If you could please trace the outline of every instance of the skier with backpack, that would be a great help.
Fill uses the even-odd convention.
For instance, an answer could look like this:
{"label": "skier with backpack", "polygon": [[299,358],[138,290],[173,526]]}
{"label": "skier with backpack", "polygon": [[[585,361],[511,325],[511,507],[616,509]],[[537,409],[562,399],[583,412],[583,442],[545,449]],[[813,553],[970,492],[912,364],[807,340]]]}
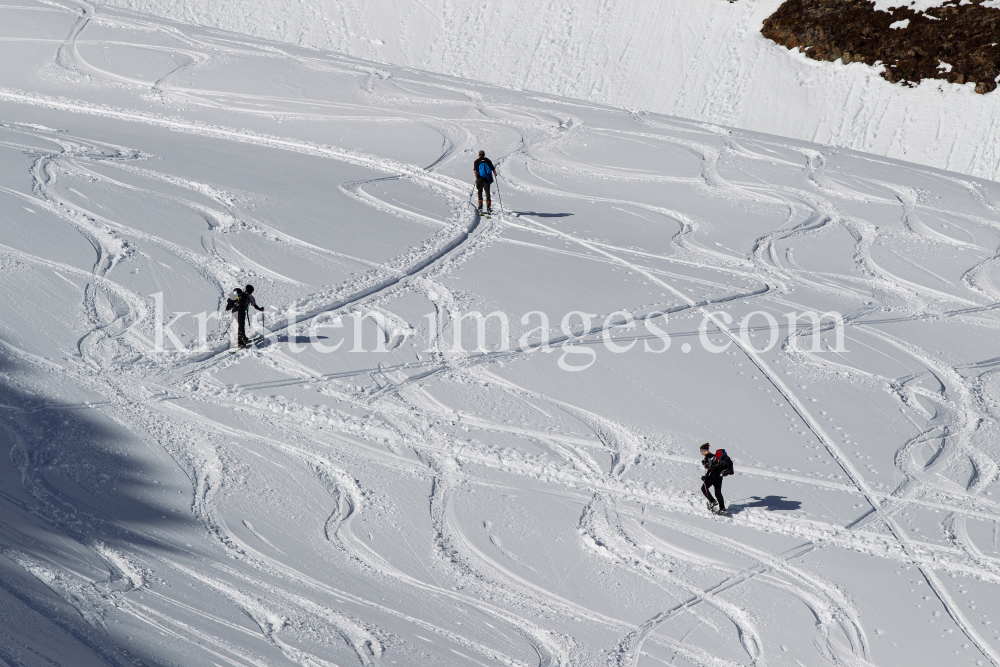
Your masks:
{"label": "skier with backpack", "polygon": [[495,168],[493,164],[489,159],[485,157],[485,151],[480,150],[478,159],[474,162],[475,184],[478,195],[478,209],[481,215],[483,211],[483,192],[485,189],[486,197],[486,211],[487,215],[492,214],[491,205],[491,199],[490,186],[494,181]]}
{"label": "skier with backpack", "polygon": [[237,343],[240,348],[245,347],[249,342],[245,334],[245,326],[249,307],[252,306],[257,310],[263,312],[264,308],[257,305],[253,296],[254,286],[247,284],[243,290],[235,287],[227,302],[226,310],[235,312],[238,322]]}
{"label": "skier with backpack", "polygon": [[[708,502],[708,509],[714,513],[722,515],[726,514],[725,502],[721,490],[722,478],[733,474],[733,462],[723,449],[719,449],[713,455],[708,442],[700,446],[700,452],[703,458],[701,462],[707,473],[701,478],[703,482],[701,489]],[[711,493],[710,488],[714,488],[715,498]]]}

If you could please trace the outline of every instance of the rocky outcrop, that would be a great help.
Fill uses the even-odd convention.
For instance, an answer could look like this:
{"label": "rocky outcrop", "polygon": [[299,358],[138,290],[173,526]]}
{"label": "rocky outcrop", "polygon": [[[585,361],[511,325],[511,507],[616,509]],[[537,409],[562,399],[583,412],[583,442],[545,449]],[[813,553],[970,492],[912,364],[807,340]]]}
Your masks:
{"label": "rocky outcrop", "polygon": [[985,0],[949,0],[943,6],[920,12],[904,7],[896,7],[887,12],[874,10],[874,2],[867,0],[787,0],[765,21],[761,32],[766,37],[790,49],[797,48],[811,58],[818,60],[853,62],[884,66],[883,77],[890,81],[912,85],[923,79],[940,79],[959,84],[975,82],[978,94],[995,90],[1000,72],[1000,9],[982,6]]}

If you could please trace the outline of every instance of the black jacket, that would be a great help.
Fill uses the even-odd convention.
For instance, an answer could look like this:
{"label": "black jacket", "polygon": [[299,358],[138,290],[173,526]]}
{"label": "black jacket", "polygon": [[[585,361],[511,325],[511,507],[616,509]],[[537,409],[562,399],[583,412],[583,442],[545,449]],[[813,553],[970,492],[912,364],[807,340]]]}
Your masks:
{"label": "black jacket", "polygon": [[491,174],[485,179],[492,183],[494,179],[493,175],[496,171],[494,165],[488,158],[484,157],[479,157],[474,163],[474,172],[477,179],[482,178],[479,173],[479,167],[481,163],[488,164]]}

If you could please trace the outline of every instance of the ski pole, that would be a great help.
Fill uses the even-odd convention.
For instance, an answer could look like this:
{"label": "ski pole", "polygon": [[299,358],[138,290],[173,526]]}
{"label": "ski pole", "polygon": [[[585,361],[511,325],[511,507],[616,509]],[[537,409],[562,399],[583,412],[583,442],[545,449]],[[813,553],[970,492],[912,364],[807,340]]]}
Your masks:
{"label": "ski pole", "polygon": [[500,193],[499,182],[499,173],[495,183],[496,183],[498,199],[500,204],[501,215],[503,216],[504,214],[502,202],[502,198]]}

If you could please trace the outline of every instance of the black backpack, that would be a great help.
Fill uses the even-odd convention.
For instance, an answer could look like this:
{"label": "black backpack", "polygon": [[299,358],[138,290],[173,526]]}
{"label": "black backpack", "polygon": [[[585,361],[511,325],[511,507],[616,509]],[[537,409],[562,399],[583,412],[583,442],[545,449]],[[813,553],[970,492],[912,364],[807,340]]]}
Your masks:
{"label": "black backpack", "polygon": [[733,463],[731,459],[726,453],[725,449],[719,449],[716,453],[716,459],[712,469],[717,471],[723,476],[728,476],[734,474]]}
{"label": "black backpack", "polygon": [[233,291],[236,291],[238,295],[237,299],[228,298],[225,310],[228,311],[236,311],[239,306],[239,301],[242,300],[243,292],[237,288]]}

